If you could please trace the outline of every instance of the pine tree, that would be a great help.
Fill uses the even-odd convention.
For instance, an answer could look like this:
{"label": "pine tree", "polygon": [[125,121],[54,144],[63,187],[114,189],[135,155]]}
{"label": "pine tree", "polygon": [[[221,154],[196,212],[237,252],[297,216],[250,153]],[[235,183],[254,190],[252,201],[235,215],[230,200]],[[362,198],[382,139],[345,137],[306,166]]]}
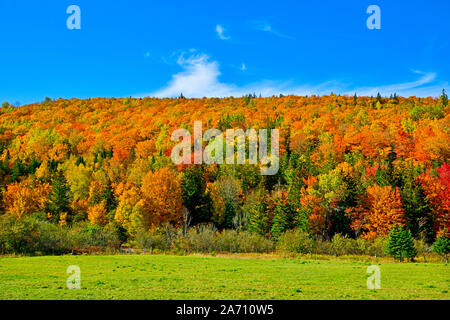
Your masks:
{"label": "pine tree", "polygon": [[272,221],[271,234],[273,240],[277,241],[282,234],[286,231],[291,228],[292,224],[292,215],[289,207],[287,204],[285,193],[277,199],[277,203],[275,207],[274,213],[274,217]]}
{"label": "pine tree", "polygon": [[378,103],[382,104],[382,98],[380,93],[378,91],[377,96],[376,100],[377,102]]}
{"label": "pine tree", "polygon": [[443,105],[446,106],[448,105],[448,97],[444,88],[442,91],[442,94],[440,98]]}
{"label": "pine tree", "polygon": [[28,168],[28,173],[30,174],[34,174],[34,172],[35,174],[37,167],[38,169],[41,164],[41,162],[35,159],[33,159],[30,164]]}
{"label": "pine tree", "polygon": [[416,181],[415,176],[416,175],[413,169],[408,168],[402,176],[402,184],[401,191],[402,207],[403,207],[406,220],[406,226],[411,231],[413,236],[416,237],[423,231],[426,235],[433,234],[432,224],[428,218],[428,214],[430,211],[429,205],[426,199],[426,195],[421,185]]}
{"label": "pine tree", "polygon": [[52,191],[49,196],[49,200],[47,203],[47,209],[51,214],[52,218],[52,222],[58,222],[61,213],[69,213],[70,209],[69,205],[70,199],[70,189],[67,183],[67,181],[62,171],[58,172],[53,180],[52,187]]}
{"label": "pine tree", "polygon": [[414,246],[414,239],[409,229],[403,229],[401,233],[401,243],[403,255],[405,258],[410,259],[412,260],[417,254],[417,252]]}
{"label": "pine tree", "polygon": [[445,257],[446,261],[447,264],[448,262],[448,256],[450,253],[450,240],[449,236],[447,232],[444,232],[444,233],[438,236],[434,244],[433,245],[433,251],[437,253],[437,254],[441,256],[441,262],[443,257]]}
{"label": "pine tree", "polygon": [[401,261],[405,258],[411,259],[415,257],[417,253],[414,247],[414,241],[410,231],[405,229],[400,225],[396,225],[398,226],[393,227],[389,235],[386,248],[386,253]]}
{"label": "pine tree", "polygon": [[196,224],[201,222],[205,222],[209,220],[210,216],[209,206],[210,202],[207,194],[205,194],[206,186],[206,181],[202,167],[194,165],[195,166],[189,166],[184,172],[181,183],[182,189],[183,205],[188,209],[192,219],[192,224]]}
{"label": "pine tree", "polygon": [[117,201],[114,195],[110,180],[108,182],[104,188],[102,193],[101,196],[101,200],[104,201],[105,201],[105,209],[109,212],[117,208]]}
{"label": "pine tree", "polygon": [[26,175],[26,169],[21,160],[19,158],[15,160],[11,169],[11,174],[8,183],[15,182],[19,181],[19,177],[24,175],[25,173]]}

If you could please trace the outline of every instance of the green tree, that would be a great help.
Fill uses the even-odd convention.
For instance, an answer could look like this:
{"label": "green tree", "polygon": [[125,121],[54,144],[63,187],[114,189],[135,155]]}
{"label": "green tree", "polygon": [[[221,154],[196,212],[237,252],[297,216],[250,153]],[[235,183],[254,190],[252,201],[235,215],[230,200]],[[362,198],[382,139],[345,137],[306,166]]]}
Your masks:
{"label": "green tree", "polygon": [[30,164],[28,168],[28,173],[30,174],[34,174],[34,172],[35,174],[37,167],[38,169],[41,164],[41,162],[35,159],[33,159]]}
{"label": "green tree", "polygon": [[181,185],[182,187],[182,192],[183,204],[189,211],[190,216],[192,219],[192,224],[195,224],[203,222],[208,222],[211,216],[209,208],[210,206],[210,201],[208,195],[205,193],[206,189],[206,181],[203,170],[201,166],[193,165],[186,168],[183,174]]}
{"label": "green tree", "polygon": [[282,234],[286,231],[292,227],[292,214],[290,209],[286,202],[287,201],[283,201],[282,197],[279,197],[274,211],[274,216],[272,221],[271,234],[273,240],[277,241]]}
{"label": "green tree", "polygon": [[377,102],[378,103],[382,104],[382,98],[380,93],[378,91],[377,96],[376,100]]}
{"label": "green tree", "polygon": [[105,207],[108,212],[112,211],[112,210],[116,209],[117,205],[117,201],[114,195],[113,189],[112,188],[111,183],[108,179],[108,181],[102,192],[101,197],[101,201],[104,200],[105,202]]}
{"label": "green tree", "polygon": [[444,256],[446,260],[446,263],[448,263],[448,256],[450,253],[450,240],[449,236],[447,232],[445,232],[438,237],[433,245],[433,251],[439,255],[441,255],[441,261]]}
{"label": "green tree", "polygon": [[446,93],[445,89],[442,90],[442,96],[441,94],[440,99],[443,105],[446,106],[448,105],[448,97]]}
{"label": "green tree", "polygon": [[386,247],[386,253],[401,261],[403,261],[404,258],[411,259],[415,257],[417,253],[414,247],[414,240],[409,230],[405,229],[400,225],[396,225],[398,226],[393,227],[389,235]]}
{"label": "green tree", "polygon": [[430,210],[424,190],[418,182],[416,178],[418,174],[414,168],[407,168],[402,175],[401,198],[406,220],[406,226],[412,233],[413,237],[417,237],[421,232],[428,238],[433,235],[433,228],[432,221],[428,218]]}
{"label": "green tree", "polygon": [[52,184],[52,191],[49,196],[49,200],[47,203],[47,209],[52,215],[52,222],[58,222],[61,213],[69,213],[70,211],[69,202],[70,204],[70,188],[67,183],[67,181],[62,171],[59,171],[54,178]]}
{"label": "green tree", "polygon": [[11,169],[11,173],[8,183],[15,182],[19,181],[19,177],[25,175],[27,172],[25,165],[22,162],[18,157],[14,162],[12,167]]}
{"label": "green tree", "polygon": [[266,192],[264,188],[260,186],[248,195],[243,206],[242,207],[242,211],[246,213],[248,217],[249,223],[248,227],[248,231],[264,236],[268,234],[270,230],[270,226],[268,217],[265,212],[266,206],[265,196]]}

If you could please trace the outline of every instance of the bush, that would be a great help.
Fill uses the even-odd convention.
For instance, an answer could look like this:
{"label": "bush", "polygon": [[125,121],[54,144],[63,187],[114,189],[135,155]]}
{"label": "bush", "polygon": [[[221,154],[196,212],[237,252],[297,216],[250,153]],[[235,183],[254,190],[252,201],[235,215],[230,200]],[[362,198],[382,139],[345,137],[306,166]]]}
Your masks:
{"label": "bush", "polygon": [[196,252],[209,253],[213,251],[217,250],[217,229],[213,225],[207,224],[209,225],[200,225],[196,227],[190,228],[186,236],[188,251]]}
{"label": "bush", "polygon": [[224,230],[218,235],[217,244],[217,251],[223,252],[240,253],[260,253],[269,252],[273,246],[271,241],[264,237],[254,233],[242,232],[244,231],[239,232],[235,230]]}
{"label": "bush", "polygon": [[142,230],[138,231],[135,240],[137,245],[141,248],[149,249],[153,252],[156,248],[159,251],[163,252],[172,250],[177,242],[181,236],[181,230],[177,230],[169,224],[165,224],[158,227],[150,229],[149,231]]}
{"label": "bush", "polygon": [[386,239],[382,237],[378,237],[370,243],[369,251],[368,254],[372,256],[378,257],[382,257],[386,255],[386,253],[387,239]]}
{"label": "bush", "polygon": [[80,251],[94,247],[99,248],[95,251],[111,249],[118,249],[120,245],[119,235],[116,229],[110,225],[103,227],[94,226],[85,222],[78,224],[71,228],[64,226],[53,224],[38,217],[31,216],[18,219],[8,216],[4,216],[0,218],[0,254],[25,254],[32,255],[37,253],[42,254],[55,254],[57,255]]}
{"label": "bush", "polygon": [[314,241],[310,238],[309,234],[299,229],[295,229],[293,230],[289,230],[285,232],[285,233],[281,235],[277,245],[277,249],[282,252],[287,253],[300,253],[304,254],[311,253],[314,247]]}
{"label": "bush", "polygon": [[333,253],[333,251],[331,247],[331,242],[329,241],[322,240],[321,238],[314,240],[313,252],[317,254],[328,255],[332,255]]}
{"label": "bush", "polygon": [[37,249],[38,238],[39,234],[38,227],[38,223],[35,219],[26,217],[17,221],[14,217],[2,216],[0,223],[0,253],[5,254],[12,254],[16,253],[21,254],[29,254],[34,253]]}
{"label": "bush", "polygon": [[72,227],[69,232],[73,247],[75,250],[91,248],[96,247],[99,249],[95,251],[103,251],[107,249],[119,250],[121,242],[120,239],[120,235],[117,229],[113,226],[109,224],[104,227],[101,227],[97,225],[93,225],[87,222],[80,222]]}
{"label": "bush", "polygon": [[208,253],[219,252],[242,253],[248,253],[253,252],[258,253],[269,252],[273,247],[271,241],[261,236],[243,231],[229,230],[218,231],[213,225],[207,224],[190,228],[185,236],[182,235],[182,230],[170,227],[161,229],[162,228],[153,229],[148,232],[142,231],[137,234],[136,241],[137,245],[141,248],[147,248],[153,251],[156,249],[162,252],[167,252],[169,251],[179,253],[189,252]]}
{"label": "bush", "polygon": [[346,236],[344,236],[340,234],[335,234],[332,239],[331,244],[331,249],[334,255],[337,256],[348,254],[352,253],[353,245],[354,240],[350,239]]}

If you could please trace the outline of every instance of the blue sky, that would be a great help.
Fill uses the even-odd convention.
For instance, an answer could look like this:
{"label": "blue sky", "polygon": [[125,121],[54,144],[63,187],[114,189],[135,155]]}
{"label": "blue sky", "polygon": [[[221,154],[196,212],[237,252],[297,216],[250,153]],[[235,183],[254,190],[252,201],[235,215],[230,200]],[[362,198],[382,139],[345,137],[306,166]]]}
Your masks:
{"label": "blue sky", "polygon": [[[450,23],[448,19],[450,4],[449,0],[407,1],[352,0],[332,1],[233,1],[166,1],[34,0],[0,0],[0,101],[23,104],[41,101],[45,98],[151,96],[178,96],[181,92],[188,97],[243,95],[248,92],[265,95],[292,94],[328,94],[332,92],[343,94],[375,95],[379,91],[384,95],[395,93],[405,96],[438,96],[443,88],[447,88],[450,80]],[[79,5],[81,12],[81,30],[69,30],[66,25],[68,5]],[[378,5],[381,10],[381,29],[369,30],[366,25],[368,5]]]}

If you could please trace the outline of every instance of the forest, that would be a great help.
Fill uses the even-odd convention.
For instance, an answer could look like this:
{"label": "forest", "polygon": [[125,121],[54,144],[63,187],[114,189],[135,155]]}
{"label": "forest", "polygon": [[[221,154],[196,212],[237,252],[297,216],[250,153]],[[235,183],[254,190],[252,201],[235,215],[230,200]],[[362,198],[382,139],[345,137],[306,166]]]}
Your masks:
{"label": "forest", "polygon": [[[263,243],[264,251],[299,234],[315,241],[328,242],[337,237],[371,243],[384,239],[399,225],[408,230],[414,239],[431,245],[438,236],[450,234],[450,164],[450,115],[447,95],[443,89],[441,97],[367,97],[338,95],[258,97],[252,94],[241,97],[189,99],[184,97],[160,99],[147,97],[139,98],[46,99],[42,102],[16,107],[4,102],[0,110],[0,253],[62,253],[120,246],[155,247],[161,234],[171,232],[181,238],[199,236],[208,229],[225,243],[227,237],[239,237],[241,243]],[[192,132],[194,121],[203,121],[203,128],[232,129],[279,129],[279,169],[277,175],[260,175],[260,164],[174,164],[170,157],[172,148],[178,143],[170,138],[174,130],[184,128]],[[176,246],[184,246],[180,239]]]}

